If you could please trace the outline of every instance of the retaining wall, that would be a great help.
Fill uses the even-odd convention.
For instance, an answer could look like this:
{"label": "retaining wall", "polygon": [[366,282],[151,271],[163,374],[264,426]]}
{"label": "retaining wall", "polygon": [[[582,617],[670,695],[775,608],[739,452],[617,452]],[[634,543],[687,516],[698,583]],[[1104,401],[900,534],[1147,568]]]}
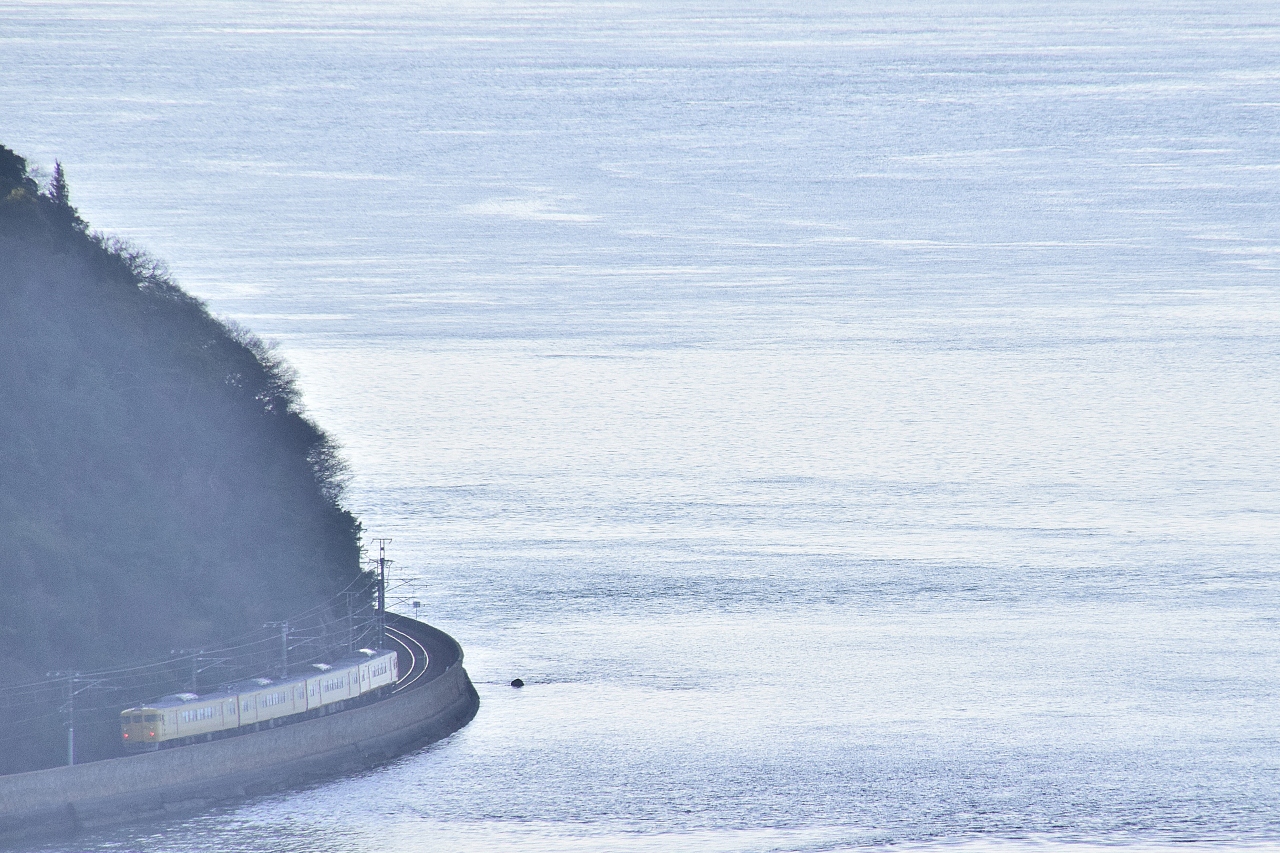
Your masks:
{"label": "retaining wall", "polygon": [[400,616],[393,626],[414,635],[427,646],[432,662],[422,683],[376,703],[315,719],[222,740],[67,767],[0,776],[0,840],[55,833],[198,808],[220,800],[234,799],[377,764],[454,732],[474,717],[480,701],[462,664],[461,648],[446,633]]}

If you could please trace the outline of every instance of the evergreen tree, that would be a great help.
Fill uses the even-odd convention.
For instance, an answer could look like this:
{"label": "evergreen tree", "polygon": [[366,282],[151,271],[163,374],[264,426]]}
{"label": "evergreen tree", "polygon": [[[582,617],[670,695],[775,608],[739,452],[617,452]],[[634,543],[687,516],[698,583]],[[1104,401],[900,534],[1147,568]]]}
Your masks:
{"label": "evergreen tree", "polygon": [[[344,468],[332,441],[304,415],[292,372],[268,346],[246,331],[222,323],[166,275],[163,265],[136,247],[89,231],[69,202],[66,175],[59,162],[43,192],[20,156],[0,145],[0,721],[0,774],[50,766],[65,758],[65,736],[57,709],[64,694],[10,689],[39,682],[52,670],[99,670],[158,657],[172,647],[214,648],[299,613],[317,613],[319,651],[345,614],[324,606],[348,589],[365,589],[360,560],[360,523],[341,503]],[[120,706],[100,696],[77,712],[77,751],[85,758],[116,755],[121,745],[115,716],[129,700],[119,693]]]}
{"label": "evergreen tree", "polygon": [[64,169],[59,161],[55,160],[55,166],[53,176],[48,189],[44,196],[51,204],[51,210],[46,208],[49,219],[56,224],[82,232],[87,229],[87,225],[70,202],[70,192]]}
{"label": "evergreen tree", "polygon": [[69,192],[63,168],[59,161],[55,160],[55,167],[53,177],[48,194],[50,199],[61,208],[70,208]]}

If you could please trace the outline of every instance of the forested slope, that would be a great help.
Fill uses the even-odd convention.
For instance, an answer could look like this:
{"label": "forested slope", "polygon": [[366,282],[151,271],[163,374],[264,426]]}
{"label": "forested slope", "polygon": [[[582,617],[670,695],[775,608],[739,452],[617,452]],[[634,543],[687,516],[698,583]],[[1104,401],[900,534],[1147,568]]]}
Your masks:
{"label": "forested slope", "polygon": [[288,370],[252,335],[215,320],[200,301],[181,291],[147,256],[89,232],[71,205],[61,173],[42,191],[19,156],[0,146],[0,679],[10,685],[44,677],[48,670],[91,670],[164,655],[172,649],[210,646],[326,601],[360,576],[359,522],[340,505],[342,467],[327,436],[303,415]]}

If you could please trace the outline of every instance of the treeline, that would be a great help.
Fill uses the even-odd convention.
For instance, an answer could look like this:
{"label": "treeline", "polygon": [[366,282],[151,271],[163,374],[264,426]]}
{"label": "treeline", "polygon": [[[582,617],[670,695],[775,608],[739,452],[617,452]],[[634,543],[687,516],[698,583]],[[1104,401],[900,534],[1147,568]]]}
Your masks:
{"label": "treeline", "polygon": [[[42,680],[50,670],[98,670],[165,655],[170,649],[212,647],[330,599],[360,577],[360,524],[340,503],[346,470],[332,441],[303,414],[293,375],[271,349],[246,330],[216,320],[199,300],[179,289],[159,263],[140,250],[90,231],[73,206],[61,166],[44,187],[31,176],[23,158],[0,145],[0,685]],[[4,736],[0,746],[0,773],[60,761],[61,729],[45,720],[43,734]]]}

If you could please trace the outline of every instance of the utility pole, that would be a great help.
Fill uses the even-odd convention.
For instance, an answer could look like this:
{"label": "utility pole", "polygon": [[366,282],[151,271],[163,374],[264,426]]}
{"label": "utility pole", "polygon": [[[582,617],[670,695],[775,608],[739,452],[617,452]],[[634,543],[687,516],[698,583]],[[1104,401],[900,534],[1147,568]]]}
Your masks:
{"label": "utility pole", "polygon": [[75,765],[75,731],[74,702],[75,696],[79,693],[97,686],[102,683],[102,679],[83,679],[81,673],[77,671],[57,671],[45,673],[49,678],[67,678],[67,702],[64,707],[67,714],[68,744],[67,749],[67,766]]}
{"label": "utility pole", "polygon": [[264,628],[279,627],[281,632],[281,672],[280,677],[283,679],[288,677],[288,645],[289,623],[286,621],[270,622],[264,624]]}
{"label": "utility pole", "polygon": [[[205,649],[174,649],[169,653],[174,656],[191,656],[191,665],[190,688],[191,692],[198,692],[198,676],[205,671],[228,661],[228,658],[213,658],[205,657]],[[208,664],[203,666],[200,664]]]}
{"label": "utility pole", "polygon": [[54,677],[63,677],[67,679],[67,704],[68,756],[67,763],[70,767],[75,764],[74,710],[74,698],[76,694],[75,685],[77,680],[81,675],[80,671],[74,672],[62,672],[48,673]]}
{"label": "utility pole", "polygon": [[355,638],[354,621],[354,597],[362,594],[358,592],[346,592],[341,594],[343,594],[346,600],[347,610],[347,650],[348,654],[354,653],[354,642]]}
{"label": "utility pole", "polygon": [[179,649],[177,650],[171,650],[171,654],[177,656],[191,655],[191,680],[190,689],[192,693],[197,693],[197,682],[199,671],[198,667],[199,657],[203,653],[203,649],[196,650],[192,649]]}
{"label": "utility pole", "polygon": [[380,650],[385,644],[386,618],[386,579],[387,567],[392,561],[386,559],[385,555],[386,545],[392,541],[390,538],[381,538],[372,540],[378,543],[378,556],[377,560],[378,572],[377,605],[377,645]]}

